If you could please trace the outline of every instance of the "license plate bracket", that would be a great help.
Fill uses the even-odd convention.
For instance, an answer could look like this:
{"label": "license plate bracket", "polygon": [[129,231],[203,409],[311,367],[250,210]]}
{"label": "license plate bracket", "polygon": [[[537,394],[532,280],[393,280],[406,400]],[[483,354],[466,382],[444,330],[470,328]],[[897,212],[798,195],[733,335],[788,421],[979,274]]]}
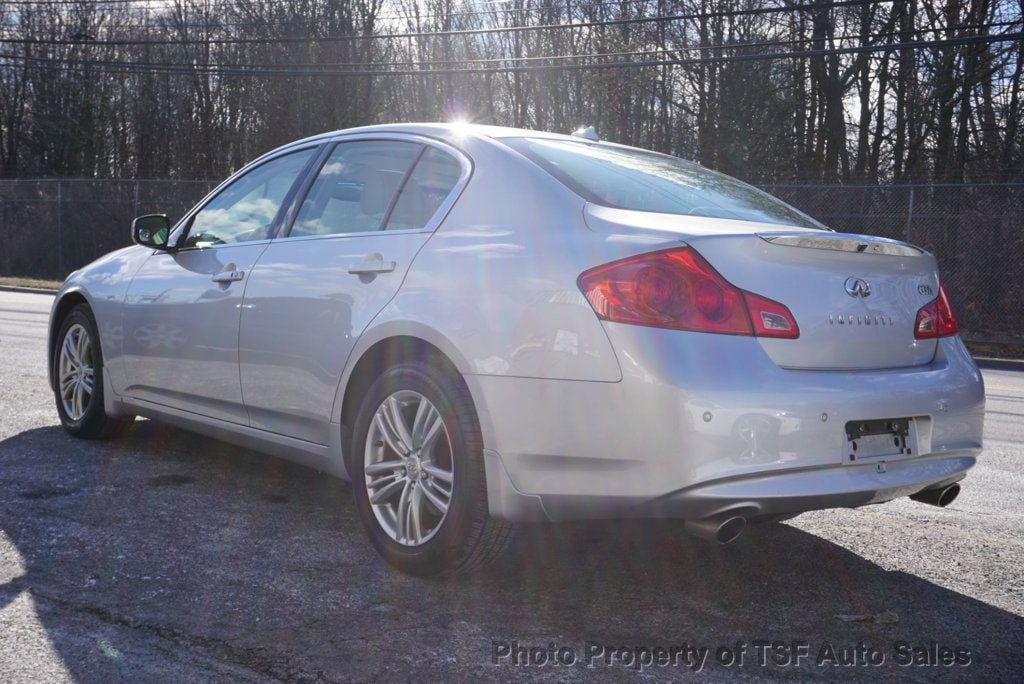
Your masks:
{"label": "license plate bracket", "polygon": [[849,463],[878,459],[895,459],[912,457],[916,451],[916,436],[912,418],[889,418],[868,420],[850,421],[845,424],[846,442],[846,451],[845,460]]}

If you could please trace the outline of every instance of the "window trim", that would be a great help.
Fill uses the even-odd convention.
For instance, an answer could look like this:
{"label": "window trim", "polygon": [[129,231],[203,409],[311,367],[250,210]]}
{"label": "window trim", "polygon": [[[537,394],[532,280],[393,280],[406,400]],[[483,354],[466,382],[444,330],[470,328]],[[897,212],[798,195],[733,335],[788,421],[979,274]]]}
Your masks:
{"label": "window trim", "polygon": [[273,233],[270,239],[278,239],[290,232],[292,226],[306,198],[320,171],[332,153],[336,144],[329,142],[322,142],[320,151],[314,156],[311,164],[304,170],[304,174],[292,197],[287,211]]}
{"label": "window trim", "polygon": [[412,162],[403,177],[390,201],[380,224],[379,231],[386,231],[394,210],[408,182],[424,155],[427,149],[427,145],[421,144]]}
{"label": "window trim", "polygon": [[[281,224],[287,217],[297,191],[309,174],[311,165],[319,159],[323,152],[321,148],[326,146],[322,140],[316,143],[287,148],[262,156],[244,166],[219,184],[185,214],[172,229],[168,243],[174,245],[174,252],[182,252],[211,249],[217,249],[242,245],[255,245],[268,243],[278,234]],[[302,168],[285,195],[272,223],[267,237],[261,239],[227,243],[202,247],[180,245],[182,241],[186,240],[192,226],[193,219],[226,189],[244,176],[262,166],[291,154],[302,152],[313,149],[314,153]]]}
{"label": "window trim", "polygon": [[[394,235],[432,233],[439,227],[461,195],[472,176],[474,168],[471,158],[461,150],[437,139],[414,134],[378,132],[346,134],[333,137],[326,143],[327,151],[320,156],[314,172],[311,168],[307,173],[308,179],[302,185],[293,206],[293,211],[289,212],[277,236],[273,238],[274,242],[310,240],[339,239],[380,235]],[[322,166],[340,143],[374,141],[407,142],[417,144],[421,147],[397,190],[381,226],[375,230],[321,235],[290,235],[298,212]],[[437,148],[455,158],[463,168],[460,177],[444,200],[422,228],[389,230],[385,226],[400,193],[428,146]]]}

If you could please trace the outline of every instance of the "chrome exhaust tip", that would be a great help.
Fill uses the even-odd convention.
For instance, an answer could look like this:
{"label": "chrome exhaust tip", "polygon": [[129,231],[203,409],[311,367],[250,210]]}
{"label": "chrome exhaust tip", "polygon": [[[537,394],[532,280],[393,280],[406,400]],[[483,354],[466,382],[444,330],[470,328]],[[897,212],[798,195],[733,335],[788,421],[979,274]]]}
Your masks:
{"label": "chrome exhaust tip", "polygon": [[686,530],[697,537],[710,540],[723,545],[735,541],[742,533],[746,526],[746,519],[741,516],[729,514],[697,520],[686,520],[685,525]]}
{"label": "chrome exhaust tip", "polygon": [[952,503],[958,496],[961,488],[958,483],[954,483],[947,486],[938,488],[924,490],[910,496],[913,500],[940,507],[945,507]]}

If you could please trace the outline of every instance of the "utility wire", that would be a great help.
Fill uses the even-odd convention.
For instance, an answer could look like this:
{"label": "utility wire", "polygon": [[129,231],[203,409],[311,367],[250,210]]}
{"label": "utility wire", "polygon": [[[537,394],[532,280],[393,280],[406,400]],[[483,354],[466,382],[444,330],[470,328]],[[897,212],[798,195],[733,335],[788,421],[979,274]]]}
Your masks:
{"label": "utility wire", "polygon": [[[139,63],[90,60],[71,61],[29,57],[7,53],[0,53],[0,58],[41,62],[44,68],[65,71],[90,69],[91,73],[147,74],[158,73],[199,75],[260,77],[265,76],[412,76],[509,73],[593,70],[673,66],[790,59],[851,54],[859,54],[925,48],[934,48],[1016,41],[1024,39],[1024,31],[991,35],[981,35],[947,39],[907,41],[877,45],[866,45],[837,48],[810,49],[775,53],[759,53],[739,55],[714,55],[705,57],[658,60],[626,60],[572,64],[515,65],[490,67],[410,69],[316,69],[245,66],[192,65],[147,63],[142,69]],[[603,55],[584,55],[579,58],[599,58]]]}
{"label": "utility wire", "polygon": [[[642,50],[541,56],[467,57],[459,59],[437,60],[388,60],[388,66],[405,66],[417,68],[466,64],[492,64],[541,62],[547,61],[597,59],[612,57],[630,57],[656,55],[671,56],[682,53],[745,49],[783,47],[813,43],[814,38],[798,38],[781,40],[707,45],[692,45]],[[51,63],[63,62],[101,66],[149,68],[161,68],[178,67],[192,71],[197,67],[187,64],[173,64],[165,62],[130,62],[110,60],[85,60],[70,58],[52,58],[0,53],[0,57],[32,62]],[[264,63],[220,63],[206,67],[221,69],[307,69],[321,71],[327,69],[372,67],[373,63],[363,62],[333,62],[272,64]],[[835,36],[831,38],[831,42],[844,42],[856,40],[873,42],[883,39],[903,39],[910,35],[945,32],[943,28],[919,28],[882,34]],[[1018,20],[973,26],[963,26],[960,28],[990,28],[1007,27],[1022,23]]]}
{"label": "utility wire", "polygon": [[[471,16],[492,16],[498,14],[507,14],[555,11],[560,14],[568,8],[556,3],[546,5],[532,5],[528,7],[508,8],[492,7],[482,10],[455,11],[447,13],[428,13],[418,14],[411,8],[401,8],[393,10],[394,14],[372,15],[375,20],[398,19],[417,19],[424,20],[437,18],[442,19]],[[93,5],[100,4],[124,12],[132,12],[145,13],[166,11],[172,13],[178,10],[178,5],[148,5],[144,6],[132,5],[116,7],[127,0],[96,0]],[[658,0],[609,0],[581,3],[568,9],[575,11],[601,7],[644,6],[658,4]],[[43,6],[67,6],[73,9],[81,8],[81,4],[72,0],[6,0],[6,5]],[[212,11],[241,10],[245,7],[231,2],[224,2],[208,6]],[[200,7],[195,3],[185,9],[207,9],[207,6]],[[156,2],[159,0],[137,0],[141,2]],[[469,2],[462,6],[472,6]],[[877,0],[882,3],[888,0]]]}
{"label": "utility wire", "polygon": [[[701,46],[681,46],[673,48],[660,48],[656,50],[636,50],[620,52],[602,53],[602,55],[629,55],[678,52],[683,51],[729,49],[753,47],[775,47],[812,42],[813,38],[802,38],[744,43],[732,43]],[[859,34],[843,36],[832,36],[828,41],[873,40],[884,38],[902,38],[913,34],[936,33],[945,33],[949,30],[944,27],[919,27],[881,34]],[[547,57],[507,57],[490,59],[467,57],[461,59],[443,60],[431,60],[431,64],[456,64],[468,61],[476,62],[536,59],[562,59],[586,55],[560,55]],[[957,31],[1004,28],[1019,24],[1024,21],[1023,17],[1015,20],[977,24],[963,24],[956,26]],[[329,63],[320,62],[300,65],[291,62],[289,66],[366,66],[364,62],[354,63]],[[391,61],[390,64],[407,63],[422,63],[417,61],[407,60],[403,61]]]}
{"label": "utility wire", "polygon": [[[506,8],[494,6],[510,0],[501,0],[501,3],[479,3],[463,2],[462,7],[468,7],[481,4],[492,4],[488,9],[474,10],[462,10],[445,13],[436,12],[417,15],[412,7],[389,9],[397,14],[387,16],[398,18],[417,17],[422,19],[436,17],[443,18],[461,16],[470,16],[543,11],[560,11],[566,8],[556,0],[549,4],[533,4],[527,7]],[[92,0],[84,4],[136,12],[165,11],[177,11],[181,6],[168,4],[159,0]],[[78,10],[84,3],[79,0],[3,0],[0,5],[17,6],[67,7]],[[574,9],[588,9],[596,7],[612,7],[654,5],[659,4],[658,0],[600,0],[578,4]],[[247,9],[236,2],[225,1],[200,6],[198,2],[193,1],[190,5],[185,5],[183,9],[210,9],[214,10],[239,9]],[[386,15],[374,15],[378,20]],[[142,7],[140,3],[149,3]]]}
{"label": "utility wire", "polygon": [[[241,38],[234,37],[195,39],[189,38],[167,39],[134,39],[100,40],[31,38],[0,38],[0,42],[33,45],[75,45],[102,46],[109,45],[130,46],[135,45],[246,44],[297,43],[352,41],[482,35],[529,32],[547,30],[611,27],[648,23],[660,23],[686,20],[760,15],[773,13],[846,7],[860,7],[871,4],[876,4],[876,0],[837,0],[826,4],[804,4],[785,7],[759,8],[702,13],[692,13],[600,21],[591,21],[555,24],[522,25],[516,26],[417,32],[372,34],[366,35],[289,37]],[[895,0],[877,0],[879,2],[892,2]]]}

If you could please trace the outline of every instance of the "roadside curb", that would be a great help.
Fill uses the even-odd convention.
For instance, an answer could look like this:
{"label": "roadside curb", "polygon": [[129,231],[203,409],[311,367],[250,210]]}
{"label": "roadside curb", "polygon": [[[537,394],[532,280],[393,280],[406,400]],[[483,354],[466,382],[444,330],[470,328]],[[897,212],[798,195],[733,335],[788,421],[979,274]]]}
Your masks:
{"label": "roadside curb", "polygon": [[1011,371],[1024,372],[1024,360],[1012,359],[1003,359],[987,357],[973,357],[979,368],[994,370],[1006,370]]}
{"label": "roadside curb", "polygon": [[42,288],[36,288],[17,286],[0,285],[0,291],[15,292],[35,294],[44,294],[53,295],[57,293],[57,290],[46,289]]}

